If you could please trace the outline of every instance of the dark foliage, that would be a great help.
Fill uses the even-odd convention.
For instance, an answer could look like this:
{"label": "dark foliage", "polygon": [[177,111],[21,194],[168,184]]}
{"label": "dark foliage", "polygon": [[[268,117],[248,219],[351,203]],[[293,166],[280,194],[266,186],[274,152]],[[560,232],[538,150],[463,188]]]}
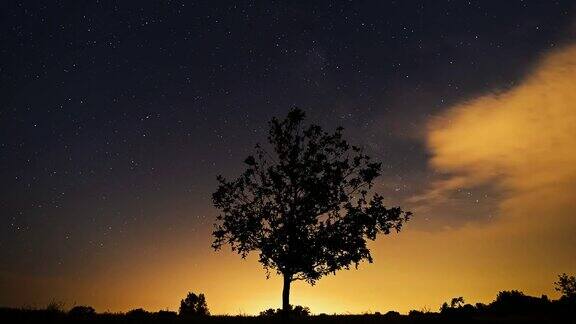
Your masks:
{"label": "dark foliage", "polygon": [[452,299],[450,305],[452,308],[456,308],[461,307],[463,306],[465,302],[463,297],[457,297]]}
{"label": "dark foliage", "polygon": [[576,320],[576,302],[569,303],[565,298],[555,301],[551,301],[545,294],[540,297],[528,296],[521,292],[516,290],[510,291],[502,291],[498,293],[496,300],[488,305],[479,303],[474,306],[469,304],[464,304],[464,300],[460,297],[452,299],[450,304],[445,302],[440,309],[440,314],[447,317],[470,318],[480,318],[493,317],[502,318],[515,317],[544,318],[573,316]]}
{"label": "dark foliage", "polygon": [[178,316],[177,312],[171,311],[162,310],[155,313],[154,312],[154,317],[158,319],[165,320],[176,320]]}
{"label": "dark foliage", "polygon": [[64,303],[59,301],[53,300],[49,302],[45,309],[47,313],[53,313],[55,314],[64,313]]}
{"label": "dark foliage", "polygon": [[[353,315],[333,315],[321,314],[316,316],[310,315],[310,310],[306,307],[299,306],[289,307],[290,312],[288,316],[280,316],[286,314],[280,309],[270,309],[260,313],[260,316],[193,316],[189,317],[179,316],[172,311],[149,312],[141,308],[134,309],[124,314],[120,313],[96,313],[91,306],[77,306],[65,313],[62,303],[52,302],[46,307],[42,309],[36,309],[28,308],[20,309],[0,307],[0,323],[76,323],[80,322],[91,323],[144,323],[165,324],[169,323],[246,324],[283,323],[335,324],[340,323],[358,324],[362,323],[377,324],[400,323],[495,323],[504,324],[569,323],[576,324],[576,300],[563,296],[557,300],[550,300],[544,295],[540,297],[528,296],[519,291],[513,290],[499,292],[494,301],[487,305],[478,302],[475,306],[465,303],[462,297],[453,298],[449,303],[444,303],[439,314],[425,310],[413,310],[406,316],[394,311],[390,311],[383,315],[379,311],[373,314]],[[201,295],[189,299],[199,301]]]}
{"label": "dark foliage", "polygon": [[[531,297],[514,291],[500,293],[496,300],[488,305],[478,303],[476,307],[468,304],[452,307],[448,306],[449,311],[440,313],[434,313],[426,311],[411,311],[408,316],[391,311],[383,315],[379,313],[359,315],[328,315],[324,314],[316,316],[309,315],[307,308],[299,306],[292,308],[299,315],[290,317],[288,322],[285,317],[277,315],[282,314],[282,310],[269,310],[264,312],[259,316],[204,316],[182,317],[171,311],[149,312],[142,309],[136,309],[124,314],[94,314],[90,317],[80,318],[72,316],[71,312],[56,312],[45,309],[20,309],[0,308],[0,323],[76,323],[80,322],[99,323],[145,323],[164,324],[168,323],[245,324],[288,323],[330,324],[345,323],[353,324],[426,323],[493,323],[505,324],[528,323],[532,324],[541,323],[576,323],[576,312],[573,304],[564,298],[552,302],[546,298]],[[504,305],[512,306],[510,310],[502,312]],[[540,300],[540,307],[533,304],[536,300]],[[514,305],[524,305],[522,309]],[[500,307],[497,312],[494,307]]]}
{"label": "dark foliage", "polygon": [[243,257],[254,251],[259,252],[259,260],[268,273],[272,270],[284,276],[283,310],[289,306],[288,296],[290,281],[303,280],[313,284],[323,276],[365,261],[373,262],[366,240],[374,240],[379,233],[388,234],[393,230],[398,231],[411,215],[398,207],[388,208],[384,206],[383,197],[377,194],[370,194],[374,180],[380,175],[381,163],[375,162],[358,147],[349,145],[342,135],[343,128],[339,128],[333,133],[327,133],[318,125],[303,125],[305,113],[299,109],[292,109],[284,120],[273,119],[269,124],[268,141],[270,145],[270,152],[260,145],[256,145],[256,152],[245,159],[246,170],[236,180],[228,180],[221,176],[218,177],[219,187],[213,195],[213,205],[221,211],[215,226],[213,248],[218,249],[226,244]]}
{"label": "dark foliage", "polygon": [[[401,317],[401,314],[399,312],[395,311],[389,311],[382,315],[388,318],[397,318]],[[377,315],[379,315],[379,312],[377,312]]]}
{"label": "dark foliage", "polygon": [[138,319],[142,319],[147,318],[150,314],[151,313],[141,308],[136,308],[138,309],[133,309],[127,312],[126,315],[128,317]]}
{"label": "dark foliage", "polygon": [[550,301],[546,296],[542,296],[541,298],[525,295],[521,292],[516,290],[510,291],[502,291],[498,293],[496,300],[489,305],[489,309],[494,312],[500,314],[516,314],[524,312],[540,312],[545,310],[550,305]]}
{"label": "dark foliage", "polygon": [[95,316],[96,312],[94,308],[90,306],[75,306],[69,310],[68,313],[71,317],[83,318]]}
{"label": "dark foliage", "polygon": [[210,315],[209,311],[204,294],[197,295],[193,293],[188,293],[187,297],[181,301],[179,311],[179,315],[183,317],[206,316]]}
{"label": "dark foliage", "polygon": [[418,310],[410,310],[408,314],[409,316],[414,317],[420,317],[426,314],[422,311]]}
{"label": "dark foliage", "polygon": [[555,290],[561,293],[563,298],[572,300],[576,299],[576,276],[569,276],[565,273],[558,276],[558,281],[554,283],[555,285]]}
{"label": "dark foliage", "polygon": [[278,316],[295,318],[309,316],[310,314],[310,308],[298,305],[294,306],[290,305],[288,310],[286,312],[282,309],[277,309],[275,310],[271,308],[264,311],[260,312],[259,316],[264,317],[274,317]]}

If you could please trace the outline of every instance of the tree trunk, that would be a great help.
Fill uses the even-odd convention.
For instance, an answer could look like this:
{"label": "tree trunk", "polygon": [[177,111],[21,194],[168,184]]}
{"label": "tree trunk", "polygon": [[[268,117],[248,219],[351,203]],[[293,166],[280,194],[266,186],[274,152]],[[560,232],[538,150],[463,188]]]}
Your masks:
{"label": "tree trunk", "polygon": [[290,308],[290,304],[289,300],[290,296],[290,286],[292,279],[290,275],[284,274],[283,277],[283,282],[282,303],[282,308],[283,312],[287,314]]}

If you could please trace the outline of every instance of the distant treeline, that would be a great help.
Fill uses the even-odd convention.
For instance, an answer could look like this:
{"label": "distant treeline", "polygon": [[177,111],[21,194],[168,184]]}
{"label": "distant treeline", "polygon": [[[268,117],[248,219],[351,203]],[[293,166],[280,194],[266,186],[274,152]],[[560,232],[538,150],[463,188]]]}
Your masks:
{"label": "distant treeline", "polygon": [[98,313],[90,306],[76,306],[65,312],[62,304],[53,302],[43,309],[21,308],[0,308],[0,323],[75,323],[80,322],[103,323],[119,322],[126,323],[263,323],[280,321],[326,323],[434,323],[576,323],[576,299],[564,296],[557,300],[551,300],[545,296],[538,297],[528,296],[519,291],[502,291],[497,296],[495,300],[488,304],[478,303],[474,305],[466,304],[461,296],[443,304],[439,311],[421,310],[410,311],[408,315],[402,315],[397,312],[392,311],[382,314],[378,312],[374,313],[357,315],[331,315],[323,314],[311,316],[306,307],[298,306],[293,307],[294,313],[289,316],[282,316],[282,309],[275,310],[271,309],[261,312],[259,316],[210,316],[206,308],[206,313],[189,313],[181,307],[180,312],[168,311],[149,312],[142,309],[136,309],[123,313]]}
{"label": "distant treeline", "polygon": [[310,311],[307,307],[290,305],[287,312],[281,309],[269,309],[261,312],[259,316],[230,316],[222,315],[211,317],[204,294],[189,293],[180,303],[179,312],[164,310],[156,312],[150,312],[140,308],[131,310],[125,313],[98,313],[91,306],[75,306],[68,310],[64,309],[64,304],[53,301],[43,309],[25,308],[0,308],[0,323],[76,323],[80,322],[103,323],[119,322],[124,323],[229,323],[233,324],[244,323],[293,322],[336,323],[488,323],[576,323],[576,277],[561,274],[554,288],[563,295],[557,300],[550,300],[545,294],[540,297],[529,296],[517,290],[499,292],[494,301],[488,304],[478,303],[474,305],[465,303],[464,297],[456,297],[443,304],[438,311],[424,310],[411,310],[407,316],[394,311],[383,314],[379,312],[356,315],[310,315]]}
{"label": "distant treeline", "polygon": [[[440,313],[444,315],[489,315],[544,314],[555,313],[560,314],[569,313],[574,310],[575,303],[574,299],[567,298],[563,297],[558,300],[551,301],[545,294],[540,297],[528,296],[517,290],[511,291],[503,291],[498,293],[496,300],[489,304],[477,303],[473,305],[465,303],[462,297],[453,298],[449,303],[444,303],[440,309]],[[417,310],[410,313],[417,313]]]}

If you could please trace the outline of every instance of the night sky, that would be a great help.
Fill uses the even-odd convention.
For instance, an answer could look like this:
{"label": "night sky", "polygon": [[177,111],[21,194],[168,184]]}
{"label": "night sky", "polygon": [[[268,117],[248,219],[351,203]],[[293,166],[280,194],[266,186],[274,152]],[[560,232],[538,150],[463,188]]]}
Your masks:
{"label": "night sky", "polygon": [[[557,273],[576,271],[576,222],[567,212],[576,208],[576,97],[576,7],[573,1],[405,1],[263,2],[85,1],[1,2],[0,15],[0,306],[44,305],[52,299],[95,306],[98,311],[124,311],[132,308],[175,309],[187,291],[205,292],[212,313],[253,313],[279,305],[281,287],[276,278],[267,281],[255,259],[244,261],[228,252],[216,253],[210,249],[212,225],[217,214],[209,198],[216,188],[216,175],[236,176],[256,143],[266,141],[267,121],[297,106],[305,110],[309,121],[330,129],[343,125],[347,138],[384,162],[384,173],[376,187],[390,203],[416,212],[406,231],[374,242],[375,263],[321,280],[315,288],[297,284],[292,291],[295,304],[309,305],[313,312],[359,312],[370,310],[437,308],[443,301],[460,294],[471,301],[489,301],[499,290],[510,289],[555,296],[552,284]],[[358,288],[352,296],[347,289],[352,283]]]}

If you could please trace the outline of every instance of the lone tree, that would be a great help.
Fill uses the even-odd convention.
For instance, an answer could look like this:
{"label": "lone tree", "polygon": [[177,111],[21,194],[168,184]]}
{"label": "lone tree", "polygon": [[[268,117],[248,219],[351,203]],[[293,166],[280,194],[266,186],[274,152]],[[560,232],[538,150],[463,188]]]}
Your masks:
{"label": "lone tree", "polygon": [[208,307],[206,302],[205,295],[201,293],[201,294],[197,295],[194,293],[188,293],[186,298],[181,301],[179,311],[179,315],[183,317],[206,316],[210,315]]}
{"label": "lone tree", "polygon": [[380,175],[381,163],[375,162],[358,147],[349,145],[342,137],[343,128],[339,127],[334,133],[325,132],[319,125],[303,125],[305,115],[302,110],[295,108],[282,120],[273,118],[269,124],[268,139],[270,150],[257,143],[254,154],[245,159],[246,170],[236,179],[230,181],[218,175],[219,187],[212,197],[214,206],[221,211],[215,224],[213,248],[217,250],[227,244],[244,259],[252,251],[259,252],[259,260],[269,276],[272,269],[283,276],[282,310],[286,312],[290,309],[290,283],[296,280],[303,280],[313,285],[320,278],[343,268],[348,269],[353,265],[357,268],[361,261],[373,262],[366,240],[375,240],[377,233],[389,234],[393,230],[399,231],[412,214],[398,207],[388,208],[383,205],[383,196],[369,193],[376,178]]}

